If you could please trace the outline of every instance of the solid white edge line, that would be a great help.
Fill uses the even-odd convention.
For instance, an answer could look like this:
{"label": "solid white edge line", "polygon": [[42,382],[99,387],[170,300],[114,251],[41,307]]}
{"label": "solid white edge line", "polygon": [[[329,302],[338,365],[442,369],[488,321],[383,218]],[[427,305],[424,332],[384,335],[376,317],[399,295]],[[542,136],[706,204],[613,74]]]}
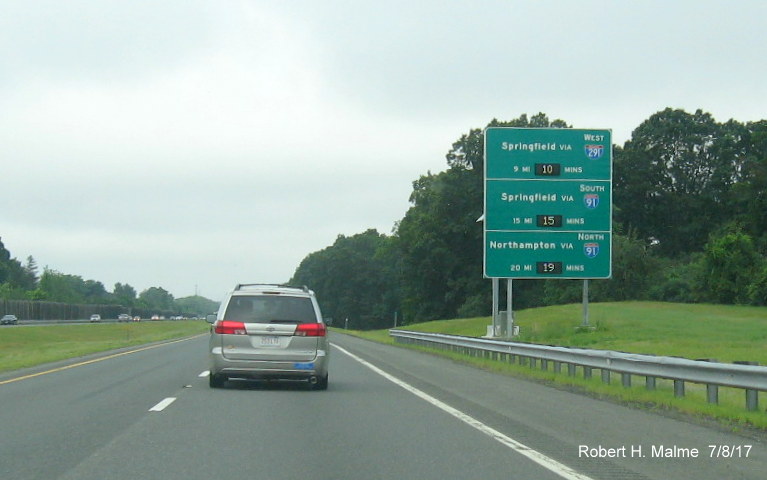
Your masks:
{"label": "solid white edge line", "polygon": [[565,465],[515,440],[472,417],[452,407],[403,381],[391,375],[372,364],[333,343],[336,349],[402,388],[485,434],[502,444],[558,475],[569,480],[592,480],[591,477],[580,473]]}
{"label": "solid white edge line", "polygon": [[161,401],[156,405],[149,410],[151,412],[160,412],[162,411],[176,400],[176,398],[174,397],[169,397],[167,398],[166,398]]}

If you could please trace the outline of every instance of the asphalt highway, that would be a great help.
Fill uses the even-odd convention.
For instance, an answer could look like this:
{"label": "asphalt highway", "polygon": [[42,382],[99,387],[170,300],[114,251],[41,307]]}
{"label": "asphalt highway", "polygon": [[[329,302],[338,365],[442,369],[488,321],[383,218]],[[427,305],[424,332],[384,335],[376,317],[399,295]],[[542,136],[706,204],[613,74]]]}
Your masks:
{"label": "asphalt highway", "polygon": [[254,479],[605,479],[762,479],[767,469],[767,451],[765,442],[593,399],[529,382],[500,376],[419,352],[377,344],[332,332],[330,387],[327,391],[312,391],[301,383],[229,381],[225,389],[209,389],[207,382],[207,336],[89,357],[0,376],[0,479],[88,480],[249,478]]}

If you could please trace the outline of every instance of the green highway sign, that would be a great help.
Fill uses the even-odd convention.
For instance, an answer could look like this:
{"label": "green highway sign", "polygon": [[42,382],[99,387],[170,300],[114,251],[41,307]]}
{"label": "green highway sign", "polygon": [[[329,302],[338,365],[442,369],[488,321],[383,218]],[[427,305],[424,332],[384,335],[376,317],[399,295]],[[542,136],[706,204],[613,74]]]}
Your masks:
{"label": "green highway sign", "polygon": [[581,230],[610,231],[611,190],[609,181],[559,181],[541,180],[513,181],[488,179],[486,183],[487,209],[492,211],[488,213],[486,228],[490,230]]}
{"label": "green highway sign", "polygon": [[498,278],[608,278],[610,274],[611,240],[611,233],[545,232],[504,232],[492,231],[486,233],[486,276]]}
{"label": "green highway sign", "polygon": [[486,178],[577,180],[581,179],[602,180],[612,180],[611,130],[591,130],[552,128],[524,128],[488,127],[485,132]]}
{"label": "green highway sign", "polygon": [[610,130],[580,129],[488,127],[485,132],[485,224],[484,271],[487,278],[607,278],[611,277],[612,203],[612,147]]}

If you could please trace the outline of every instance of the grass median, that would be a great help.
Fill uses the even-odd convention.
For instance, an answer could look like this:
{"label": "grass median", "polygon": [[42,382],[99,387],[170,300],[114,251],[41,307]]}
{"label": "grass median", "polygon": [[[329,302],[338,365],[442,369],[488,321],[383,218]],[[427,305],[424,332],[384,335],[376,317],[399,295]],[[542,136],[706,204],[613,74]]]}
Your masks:
{"label": "grass median", "polygon": [[66,359],[79,357],[84,355],[193,335],[209,331],[210,325],[203,321],[164,321],[156,322],[74,325],[29,326],[0,328],[0,372],[4,372]]}
{"label": "grass median", "polygon": [[[759,307],[678,304],[654,302],[617,302],[613,303],[593,303],[590,307],[590,323],[593,329],[578,328],[582,322],[582,306],[578,304],[524,310],[515,313],[516,324],[520,326],[521,336],[514,341],[680,357],[692,359],[708,359],[721,362],[752,361],[767,365],[767,308]],[[530,378],[557,386],[651,410],[684,414],[715,421],[734,430],[755,427],[762,434],[767,433],[767,394],[761,391],[759,410],[751,412],[745,409],[745,394],[743,390],[720,387],[719,405],[707,403],[706,386],[687,383],[685,398],[674,397],[673,381],[658,379],[656,391],[644,388],[644,377],[633,377],[631,387],[622,387],[620,375],[614,375],[610,384],[604,384],[598,374],[586,379],[579,371],[579,376],[568,376],[565,368],[561,374],[540,368],[478,358],[414,346],[459,361],[501,373]],[[489,317],[436,321],[400,327],[407,330],[479,337],[483,335],[491,321]],[[383,343],[393,343],[386,330],[350,333]]]}

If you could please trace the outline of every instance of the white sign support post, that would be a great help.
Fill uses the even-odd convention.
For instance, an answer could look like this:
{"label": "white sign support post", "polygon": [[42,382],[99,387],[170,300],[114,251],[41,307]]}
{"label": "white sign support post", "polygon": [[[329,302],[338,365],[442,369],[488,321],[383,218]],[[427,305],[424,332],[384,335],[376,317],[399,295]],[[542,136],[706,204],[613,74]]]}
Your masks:
{"label": "white sign support post", "polygon": [[493,298],[492,325],[492,336],[494,337],[498,336],[499,326],[499,319],[498,321],[499,313],[499,278],[492,278]]}

